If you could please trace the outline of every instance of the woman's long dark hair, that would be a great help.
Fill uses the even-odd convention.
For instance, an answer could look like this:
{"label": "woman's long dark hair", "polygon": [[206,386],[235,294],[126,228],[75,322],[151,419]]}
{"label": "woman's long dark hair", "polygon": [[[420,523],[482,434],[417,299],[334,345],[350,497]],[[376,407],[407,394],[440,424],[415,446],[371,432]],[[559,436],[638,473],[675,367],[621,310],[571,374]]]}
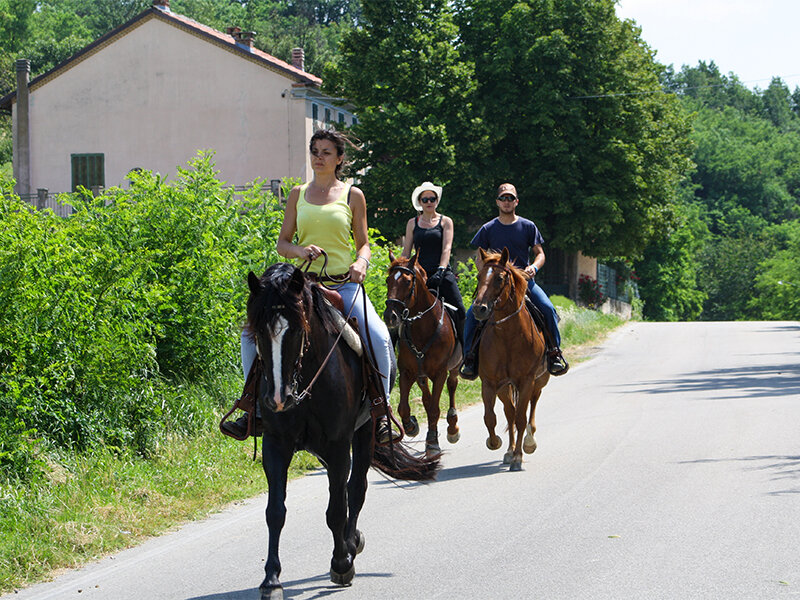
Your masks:
{"label": "woman's long dark hair", "polygon": [[341,175],[344,168],[349,166],[345,151],[347,145],[357,149],[359,147],[344,134],[333,129],[320,129],[314,133],[310,139],[309,146],[309,152],[313,155],[315,142],[319,140],[327,140],[332,142],[336,146],[337,156],[345,158],[337,166],[335,172],[336,179],[341,179]]}

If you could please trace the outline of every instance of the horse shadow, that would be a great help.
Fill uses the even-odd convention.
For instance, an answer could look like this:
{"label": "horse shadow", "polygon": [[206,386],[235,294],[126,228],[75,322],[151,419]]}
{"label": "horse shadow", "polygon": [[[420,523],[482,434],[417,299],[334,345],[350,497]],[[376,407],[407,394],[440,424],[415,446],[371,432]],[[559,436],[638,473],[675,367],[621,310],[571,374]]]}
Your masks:
{"label": "horse shadow", "polygon": [[[328,573],[322,573],[316,576],[283,582],[283,594],[285,599],[296,598],[312,593],[309,599],[318,599],[330,597],[340,593],[347,592],[349,586],[341,586],[335,585],[330,582]],[[186,600],[256,600],[261,597],[258,587],[205,595],[187,597]],[[373,578],[388,578],[393,576],[389,573],[368,573],[358,572],[358,579]]]}

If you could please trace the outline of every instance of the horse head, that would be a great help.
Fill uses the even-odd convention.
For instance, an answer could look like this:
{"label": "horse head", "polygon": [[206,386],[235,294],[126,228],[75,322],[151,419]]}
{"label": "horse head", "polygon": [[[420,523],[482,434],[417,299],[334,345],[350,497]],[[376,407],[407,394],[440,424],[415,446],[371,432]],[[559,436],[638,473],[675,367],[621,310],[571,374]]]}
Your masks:
{"label": "horse head", "polygon": [[522,271],[509,262],[510,255],[507,248],[503,248],[502,253],[487,252],[480,248],[479,252],[483,266],[478,275],[478,280],[472,308],[473,314],[477,320],[484,321],[490,317],[496,306],[502,306],[511,301],[514,308],[518,306],[525,294],[525,276]]}
{"label": "horse head", "polygon": [[260,394],[269,410],[280,413],[296,404],[303,355],[308,346],[309,318],[311,303],[311,293],[303,272],[292,264],[278,263],[270,266],[260,278],[251,271],[248,276],[250,294],[247,305],[248,329],[255,343],[264,374]]}
{"label": "horse head", "polygon": [[408,259],[401,257],[396,257],[390,252],[390,264],[386,280],[387,288],[387,295],[386,308],[384,312],[384,320],[387,326],[391,329],[397,328],[403,320],[413,313],[420,298],[429,295],[425,284],[426,280],[425,270],[418,264],[416,253]]}

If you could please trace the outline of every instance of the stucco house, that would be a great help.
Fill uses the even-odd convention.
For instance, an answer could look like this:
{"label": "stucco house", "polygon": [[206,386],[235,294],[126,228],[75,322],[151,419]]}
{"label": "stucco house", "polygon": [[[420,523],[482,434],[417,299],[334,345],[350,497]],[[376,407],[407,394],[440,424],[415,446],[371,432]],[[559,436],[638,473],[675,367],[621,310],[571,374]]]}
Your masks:
{"label": "stucco house", "polygon": [[288,176],[306,179],[311,174],[306,143],[315,129],[331,122],[353,124],[354,114],[320,92],[321,79],[303,70],[303,49],[295,49],[291,65],[253,47],[253,35],[231,26],[225,34],[171,11],[168,0],[154,0],[154,5],[46,73],[29,81],[29,62],[17,60],[17,90],[0,99],[0,109],[12,112],[13,166],[19,195],[31,197],[44,188],[51,194],[72,191],[81,185],[88,188],[127,185],[127,174],[134,168],[151,170],[170,177],[201,149],[214,149],[221,179],[232,185],[244,185],[256,179],[275,180]]}

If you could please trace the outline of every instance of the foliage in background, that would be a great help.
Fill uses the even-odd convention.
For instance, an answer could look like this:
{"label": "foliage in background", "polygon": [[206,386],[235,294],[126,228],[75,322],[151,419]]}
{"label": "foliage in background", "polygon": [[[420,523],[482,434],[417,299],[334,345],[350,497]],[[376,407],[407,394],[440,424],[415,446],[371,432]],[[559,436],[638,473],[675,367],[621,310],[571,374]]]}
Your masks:
{"label": "foliage in background", "polygon": [[605,298],[600,286],[597,280],[584,274],[579,277],[578,284],[578,298],[582,305],[592,309],[598,309],[603,302]]}
{"label": "foliage in background", "polygon": [[[592,256],[636,256],[664,224],[664,208],[673,202],[676,186],[690,166],[689,121],[675,96],[640,91],[658,90],[660,69],[633,23],[616,18],[614,0],[566,0],[554,3],[529,0],[456,0],[455,4],[463,58],[474,63],[478,86],[475,102],[490,138],[488,150],[471,158],[464,166],[482,174],[477,196],[490,199],[498,182],[514,181],[520,196],[519,214],[534,219],[550,245],[566,251],[582,251]],[[492,202],[484,210],[494,212]]]}
{"label": "foliage in background", "polygon": [[643,316],[649,320],[664,321],[693,320],[700,316],[706,295],[702,287],[706,272],[700,265],[697,257],[708,237],[707,227],[701,217],[701,210],[697,205],[683,204],[675,207],[674,225],[657,238],[644,252],[636,267],[639,278],[639,293],[643,304]]}
{"label": "foliage in background", "polygon": [[355,105],[359,123],[352,128],[355,135],[364,145],[354,156],[353,169],[360,174],[360,182],[372,210],[369,221],[389,239],[396,239],[404,233],[406,220],[413,213],[409,195],[423,180],[446,186],[443,195],[447,214],[454,218],[456,235],[466,236],[465,217],[470,214],[475,198],[465,194],[479,175],[462,162],[466,156],[475,157],[480,151],[470,140],[480,128],[473,118],[470,100],[474,89],[472,65],[460,60],[456,47],[458,32],[448,0],[391,0],[383,2],[364,2],[361,25],[347,32],[341,45],[341,57],[324,72],[324,85],[332,95],[346,98]]}
{"label": "foliage in background", "polygon": [[30,470],[33,444],[82,450],[99,445],[150,453],[165,431],[191,432],[198,423],[192,420],[192,401],[180,392],[185,382],[203,383],[238,370],[238,332],[243,320],[247,269],[260,270],[276,259],[274,248],[282,214],[275,199],[257,185],[238,195],[217,181],[211,156],[201,155],[170,184],[147,172],[133,175],[130,189],[113,188],[97,199],[86,193],[65,197],[77,210],[70,218],[59,218],[50,211],[35,211],[11,193],[9,181],[3,181],[0,217],[0,463],[20,477]]}
{"label": "foliage in background", "polygon": [[800,320],[800,222],[792,221],[770,227],[770,238],[775,245],[774,250],[761,264],[761,271],[754,277],[756,292],[750,301],[750,308],[766,319],[787,320]]}

